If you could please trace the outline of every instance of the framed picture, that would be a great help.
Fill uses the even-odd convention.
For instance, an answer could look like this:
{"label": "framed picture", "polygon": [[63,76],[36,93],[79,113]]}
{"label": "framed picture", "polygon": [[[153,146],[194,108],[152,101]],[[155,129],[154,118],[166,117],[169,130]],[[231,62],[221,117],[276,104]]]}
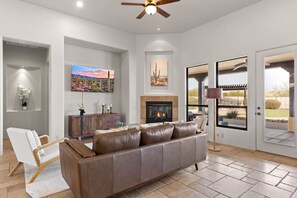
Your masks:
{"label": "framed picture", "polygon": [[174,73],[173,74],[174,68],[173,70],[174,65],[173,58],[173,51],[158,51],[156,52],[152,51],[150,52],[146,52],[145,55],[145,82],[144,86],[145,90],[145,94],[172,94],[174,89],[174,85],[178,82],[172,81]]}
{"label": "framed picture", "polygon": [[151,69],[150,78],[150,82],[151,86],[156,87],[167,87],[168,85],[168,62],[169,61],[160,59],[158,60],[152,60],[150,65]]}
{"label": "framed picture", "polygon": [[71,91],[88,92],[96,92],[113,93],[114,91],[114,80],[115,82],[114,76],[115,78],[114,70],[97,68],[93,67],[77,65],[72,65],[71,80]]}

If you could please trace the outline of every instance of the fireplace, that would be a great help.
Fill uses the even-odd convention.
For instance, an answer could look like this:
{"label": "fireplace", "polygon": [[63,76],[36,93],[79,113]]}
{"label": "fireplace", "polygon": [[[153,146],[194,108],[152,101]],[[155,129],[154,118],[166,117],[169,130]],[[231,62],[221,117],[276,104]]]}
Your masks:
{"label": "fireplace", "polygon": [[146,101],[146,123],[165,122],[163,121],[172,122],[172,102],[170,101]]}
{"label": "fireplace", "polygon": [[[178,96],[140,96],[140,123],[143,124],[147,123],[147,119],[146,118],[148,114],[147,113],[147,102],[160,103],[167,102],[165,103],[171,102],[172,107],[171,108],[171,117],[172,121],[178,121]],[[156,122],[155,120],[152,121]],[[151,118],[150,120],[152,120]],[[160,120],[159,122],[161,122]]]}

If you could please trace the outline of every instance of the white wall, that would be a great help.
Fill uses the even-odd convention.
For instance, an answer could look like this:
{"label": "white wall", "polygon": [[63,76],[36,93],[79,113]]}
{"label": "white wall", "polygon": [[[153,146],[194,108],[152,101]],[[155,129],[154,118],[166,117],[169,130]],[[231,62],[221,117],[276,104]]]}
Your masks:
{"label": "white wall", "polygon": [[[256,109],[255,98],[255,92],[256,88],[255,79],[255,55],[257,51],[293,44],[297,43],[297,26],[295,25],[297,16],[296,8],[297,4],[296,0],[264,0],[260,2],[196,28],[188,31],[182,34],[182,62],[183,67],[208,63],[209,65],[209,78],[210,86],[214,84],[214,63],[219,60],[227,59],[247,55],[248,57],[248,86],[249,90],[248,101],[248,131],[232,130],[231,129],[217,128],[217,133],[224,133],[224,139],[218,139],[218,141],[223,143],[251,149],[256,149],[255,128],[255,113]],[[209,133],[213,131],[210,126]],[[212,123],[212,115],[209,122]],[[212,139],[211,135],[209,138]]]}
{"label": "white wall", "polygon": [[68,135],[68,115],[79,115],[79,110],[78,103],[81,104],[82,100],[82,92],[71,92],[71,65],[74,64],[88,66],[105,69],[111,69],[115,70],[115,80],[114,93],[83,93],[83,100],[86,114],[101,113],[101,105],[104,104],[108,105],[112,104],[112,111],[116,113],[121,113],[121,56],[122,55],[104,51],[85,48],[77,46],[65,44],[65,98],[64,102],[65,128],[65,134]]}
{"label": "white wall", "polygon": [[[131,81],[135,84],[136,76],[131,75],[135,70],[136,65],[135,56],[135,36],[129,33],[81,19],[29,4],[18,0],[0,0],[0,33],[1,43],[3,38],[11,38],[44,44],[50,46],[49,73],[49,135],[55,139],[60,138],[64,136],[64,52],[64,36],[112,47],[119,49],[126,50],[128,55],[124,66],[131,79],[122,79],[130,82],[121,86],[122,92],[129,89],[135,85],[131,85]],[[136,110],[126,111],[132,106],[130,102],[135,101],[136,93],[136,89],[131,89],[129,93],[129,100],[121,102],[126,107],[122,113],[126,114],[127,120],[131,120],[136,119]],[[1,117],[0,136],[2,136],[3,130],[3,126]],[[2,47],[0,47],[0,60],[2,59]],[[1,61],[0,70],[2,72],[3,64]],[[0,94],[2,98],[3,88]],[[0,111],[3,112],[3,107]],[[0,141],[2,143],[2,138]]]}
{"label": "white wall", "polygon": [[[140,122],[140,96],[147,95],[173,95],[178,96],[179,104],[179,119],[182,120],[184,119],[184,110],[181,104],[182,98],[185,97],[182,93],[181,95],[183,83],[181,83],[182,79],[182,75],[181,74],[182,70],[181,61],[181,34],[157,34],[155,35],[138,35],[136,38],[136,47],[137,51],[136,55],[137,59],[137,114],[138,122]],[[167,56],[171,56],[172,60],[169,65],[168,71],[169,75],[168,84],[168,88],[155,88],[153,89],[149,87],[150,82],[149,81],[150,74],[148,73],[150,70],[150,65],[148,65],[146,54],[153,54],[151,53],[162,54]]]}
{"label": "white wall", "polygon": [[[39,49],[35,49],[31,48],[5,44],[4,47],[4,70],[5,75],[4,79],[5,81],[4,85],[5,85],[6,98],[4,107],[6,111],[14,111],[21,110],[20,100],[17,94],[17,84],[23,85],[24,88],[30,88],[31,90],[30,98],[28,103],[27,110],[41,110],[42,104],[42,85],[47,82],[44,77],[46,69],[46,62],[47,50],[44,48]],[[45,80],[45,82],[41,80]]]}
{"label": "white wall", "polygon": [[[45,48],[36,49],[32,48],[4,44],[3,53],[4,75],[3,82],[4,80],[4,105],[3,112],[4,116],[3,121],[4,135],[4,139],[8,138],[6,131],[7,127],[14,127],[25,128],[35,130],[39,135],[48,134],[48,80],[47,63],[46,65],[48,50]],[[23,111],[21,105],[17,91],[17,84],[22,84],[26,88],[30,88],[32,92],[28,101],[27,110]],[[24,65],[24,69],[20,67]]]}

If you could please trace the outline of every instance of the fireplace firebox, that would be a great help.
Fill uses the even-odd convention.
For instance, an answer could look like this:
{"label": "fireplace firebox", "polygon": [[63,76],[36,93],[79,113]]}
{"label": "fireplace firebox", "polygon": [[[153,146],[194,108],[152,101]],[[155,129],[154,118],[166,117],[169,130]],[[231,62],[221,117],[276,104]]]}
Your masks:
{"label": "fireplace firebox", "polygon": [[172,122],[172,102],[170,101],[146,101],[146,123],[150,123],[163,122],[167,121],[168,122]]}

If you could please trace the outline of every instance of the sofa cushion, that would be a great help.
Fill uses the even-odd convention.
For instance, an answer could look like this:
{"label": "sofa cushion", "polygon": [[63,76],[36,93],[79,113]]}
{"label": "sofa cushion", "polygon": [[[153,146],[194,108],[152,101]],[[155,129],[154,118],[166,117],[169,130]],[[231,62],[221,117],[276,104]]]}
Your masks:
{"label": "sofa cushion", "polygon": [[82,142],[78,140],[74,139],[70,139],[72,140],[66,140],[66,143],[72,148],[79,154],[81,155],[81,157],[85,158],[92,157],[96,155],[97,154],[93,151]]}
{"label": "sofa cushion", "polygon": [[144,129],[141,129],[141,145],[145,145],[162,142],[168,141],[171,139],[173,132],[173,126],[170,124],[166,124],[158,126],[157,126]]}
{"label": "sofa cushion", "polygon": [[93,149],[96,153],[97,154],[104,154],[134,148],[139,147],[140,141],[141,133],[139,130],[135,129],[128,129],[130,130],[125,130],[118,132],[114,133],[96,134],[93,139]]}
{"label": "sofa cushion", "polygon": [[197,129],[197,123],[191,122],[187,122],[183,123],[173,124],[174,128],[172,138],[173,139],[184,137],[190,136],[195,134]]}

